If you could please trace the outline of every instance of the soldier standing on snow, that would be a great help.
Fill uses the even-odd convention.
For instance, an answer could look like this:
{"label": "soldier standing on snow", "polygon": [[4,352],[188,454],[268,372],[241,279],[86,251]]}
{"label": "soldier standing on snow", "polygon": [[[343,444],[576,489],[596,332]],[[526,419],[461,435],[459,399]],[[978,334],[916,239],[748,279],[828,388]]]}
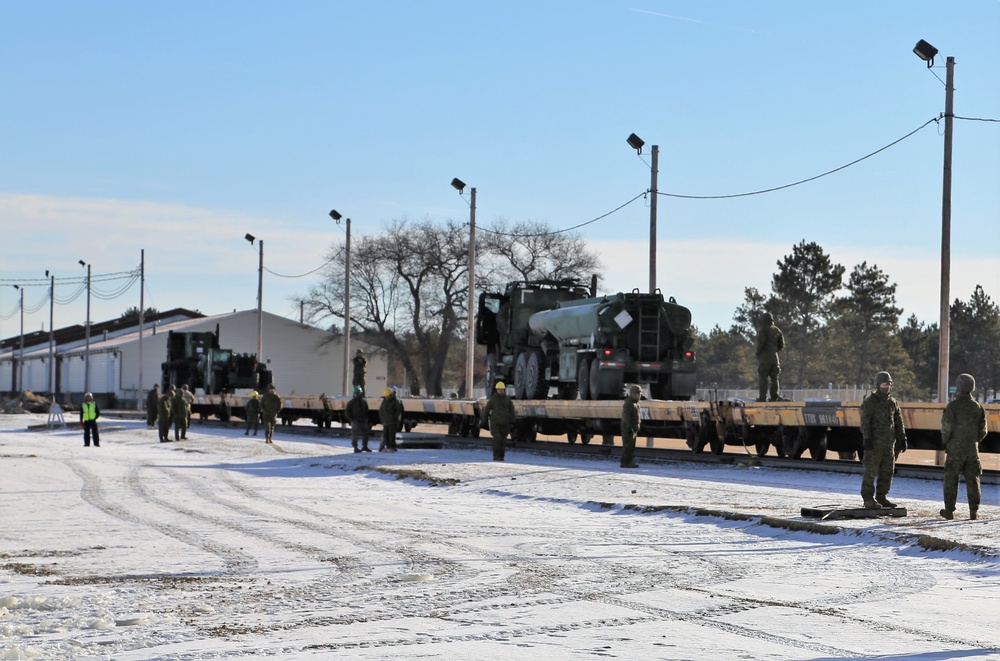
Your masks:
{"label": "soldier standing on snow", "polygon": [[247,401],[245,409],[246,418],[245,423],[245,435],[249,435],[250,428],[253,427],[253,435],[257,436],[261,417],[260,401],[258,392],[255,389]]}
{"label": "soldier standing on snow", "polygon": [[861,490],[865,509],[894,508],[896,505],[888,500],[887,495],[890,490],[895,461],[896,450],[903,453],[907,447],[905,430],[897,401],[889,394],[893,383],[890,374],[881,370],[876,376],[876,389],[866,397],[861,406],[861,430],[863,438],[864,455],[863,459],[864,471]]}
{"label": "soldier standing on snow", "polygon": [[155,384],[148,393],[146,406],[147,420],[147,429],[153,429],[158,417],[159,384]]}
{"label": "soldier standing on snow", "polygon": [[944,449],[947,454],[943,484],[945,508],[939,511],[944,519],[953,519],[959,490],[959,474],[964,475],[971,520],[976,520],[981,498],[980,476],[982,469],[978,446],[988,433],[985,410],[971,395],[975,388],[974,376],[962,373],[956,380],[956,396],[947,406],[942,416],[941,432]]}
{"label": "soldier standing on snow", "polygon": [[641,387],[633,383],[629,388],[623,406],[621,417],[621,431],[623,450],[620,464],[621,468],[637,468],[638,464],[633,460],[635,447],[640,425],[640,411],[638,403],[642,394]]}
{"label": "soldier standing on snow", "polygon": [[156,407],[158,420],[159,430],[159,442],[169,442],[169,435],[172,417],[172,400],[175,394],[175,390],[172,385],[166,392],[159,396]]}
{"label": "soldier standing on snow", "polygon": [[261,411],[265,432],[265,439],[266,443],[273,443],[273,435],[277,420],[277,417],[281,410],[281,398],[276,394],[274,383],[268,385],[266,393],[262,396],[260,404]]}
{"label": "soldier standing on snow", "polygon": [[[369,445],[369,409],[362,386],[354,386],[352,399],[348,402],[345,408],[345,414],[351,428],[352,445],[354,452],[371,452]],[[360,450],[358,445],[359,435],[363,441]]]}
{"label": "soldier standing on snow", "polygon": [[404,408],[401,402],[397,397],[395,389],[386,387],[383,393],[383,400],[380,405],[379,412],[379,418],[382,425],[382,439],[379,450],[381,452],[397,452],[396,435],[401,427]]}
{"label": "soldier standing on snow", "polygon": [[506,395],[506,385],[501,381],[496,383],[494,390],[482,412],[482,423],[484,427],[488,424],[492,438],[493,461],[505,461],[505,449],[507,438],[516,420],[516,412],[512,399]]}
{"label": "soldier standing on snow", "polygon": [[171,405],[174,425],[174,440],[178,441],[186,438],[187,429],[189,417],[189,406],[183,390],[177,390],[171,389],[174,393]]}

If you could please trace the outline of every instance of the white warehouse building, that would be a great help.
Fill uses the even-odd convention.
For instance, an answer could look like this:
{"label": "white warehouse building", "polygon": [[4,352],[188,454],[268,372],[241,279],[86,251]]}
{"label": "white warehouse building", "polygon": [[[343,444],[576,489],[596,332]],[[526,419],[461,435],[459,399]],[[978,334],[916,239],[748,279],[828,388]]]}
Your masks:
{"label": "white warehouse building", "polygon": [[[137,396],[143,400],[154,384],[161,382],[162,364],[166,359],[168,333],[173,332],[219,332],[219,345],[236,353],[256,353],[258,326],[257,310],[248,310],[219,315],[146,324],[140,344],[138,326],[114,334],[91,336],[90,341],[89,390],[106,405],[134,407]],[[342,339],[320,329],[265,312],[262,318],[263,361],[272,372],[277,391],[283,395],[307,395],[350,396],[352,365],[348,363],[348,389],[344,390],[344,345]],[[17,365],[18,349],[6,350],[0,357],[0,383],[5,391],[21,380],[14,370],[23,369],[23,390],[47,392],[49,380],[48,343],[26,347],[22,366]],[[77,403],[85,391],[87,347],[83,339],[55,347],[56,364],[55,389],[60,401]],[[366,392],[379,394],[386,384],[387,364],[385,353],[353,340],[350,346],[351,359],[358,348],[364,349],[367,357]]]}

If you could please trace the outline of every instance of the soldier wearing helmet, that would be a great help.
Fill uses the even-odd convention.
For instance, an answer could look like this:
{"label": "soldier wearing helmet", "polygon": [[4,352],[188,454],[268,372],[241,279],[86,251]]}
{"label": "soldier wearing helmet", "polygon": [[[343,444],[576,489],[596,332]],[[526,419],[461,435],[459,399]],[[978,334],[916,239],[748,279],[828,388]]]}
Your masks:
{"label": "soldier wearing helmet", "polygon": [[756,356],[758,361],[759,391],[758,402],[767,401],[770,380],[770,401],[781,401],[779,377],[780,373],[780,364],[778,353],[783,350],[784,344],[783,334],[774,323],[772,315],[766,312],[762,316],[756,341]]}
{"label": "soldier wearing helmet", "polygon": [[628,387],[621,415],[621,431],[623,451],[620,464],[621,468],[637,468],[638,464],[634,460],[634,452],[640,425],[640,412],[638,403],[642,394],[641,386],[633,384]]}
{"label": "soldier wearing helmet", "polygon": [[972,396],[975,386],[975,378],[969,374],[961,374],[956,381],[956,396],[946,407],[942,417],[941,434],[946,457],[943,485],[944,495],[944,507],[939,514],[946,519],[953,519],[959,490],[959,476],[964,475],[971,520],[976,520],[981,499],[981,482],[982,466],[979,454],[979,444],[988,433],[985,410]]}
{"label": "soldier wearing helmet", "polygon": [[[369,409],[362,386],[355,386],[353,390],[353,397],[347,404],[345,408],[345,414],[350,425],[353,451],[357,453],[362,452],[371,452],[369,445]],[[363,441],[360,449],[358,443],[359,435]]]}
{"label": "soldier wearing helmet", "polygon": [[507,438],[516,420],[516,414],[513,402],[506,392],[506,386],[502,381],[498,381],[494,388],[494,394],[490,396],[482,412],[482,426],[488,426],[491,433],[492,439],[493,461],[505,461],[505,449]]}
{"label": "soldier wearing helmet", "polygon": [[267,387],[265,394],[261,397],[260,405],[261,415],[264,427],[266,443],[273,443],[273,436],[277,421],[277,417],[282,409],[281,397],[276,393],[276,389],[274,383],[270,383]]}
{"label": "soldier wearing helmet", "polygon": [[861,490],[865,509],[895,508],[895,504],[888,500],[887,496],[891,486],[896,453],[906,451],[906,436],[898,402],[889,394],[893,383],[891,375],[885,371],[880,371],[876,376],[876,389],[866,397],[861,406],[861,428],[864,454],[863,458],[864,472]]}
{"label": "soldier wearing helmet", "polygon": [[246,413],[245,435],[249,435],[250,428],[253,427],[253,435],[257,436],[259,428],[261,410],[260,405],[259,393],[255,389],[246,403],[245,411]]}
{"label": "soldier wearing helmet", "polygon": [[395,388],[388,387],[383,390],[383,399],[379,408],[379,418],[382,425],[382,437],[379,452],[397,452],[396,439],[397,434],[402,425],[404,408],[401,402],[397,397]]}
{"label": "soldier wearing helmet", "polygon": [[355,356],[352,360],[353,366],[353,372],[352,385],[356,387],[360,387],[364,392],[366,379],[366,370],[367,360],[364,351],[359,348],[356,352]]}

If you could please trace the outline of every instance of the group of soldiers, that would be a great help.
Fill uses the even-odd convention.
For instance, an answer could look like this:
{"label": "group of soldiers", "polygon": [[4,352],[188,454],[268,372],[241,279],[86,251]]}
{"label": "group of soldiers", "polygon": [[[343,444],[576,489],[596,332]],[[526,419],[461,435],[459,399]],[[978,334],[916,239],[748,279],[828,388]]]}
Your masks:
{"label": "group of soldiers", "polygon": [[186,383],[178,389],[172,384],[162,395],[159,390],[159,384],[155,384],[148,394],[147,399],[147,428],[152,429],[158,424],[160,442],[169,442],[170,427],[173,422],[175,441],[186,439],[187,430],[190,426],[191,406],[195,400]]}
{"label": "group of soldiers", "polygon": [[[959,477],[964,475],[971,519],[977,519],[981,496],[980,477],[982,473],[979,446],[987,434],[985,410],[972,396],[976,380],[969,374],[960,374],[956,381],[956,396],[947,406],[943,414],[941,428],[942,444],[946,454],[944,485],[944,506],[939,515],[946,519],[953,519],[957,501]],[[861,418],[864,474],[862,480],[861,493],[865,509],[874,510],[897,507],[888,498],[896,457],[907,449],[906,434],[898,403],[890,394],[893,383],[891,375],[885,370],[876,375],[876,388],[862,401]],[[756,346],[759,381],[758,402],[782,400],[779,383],[780,363],[778,355],[784,348],[784,337],[770,313],[763,313],[758,330]],[[622,413],[623,441],[625,437],[626,415]]]}

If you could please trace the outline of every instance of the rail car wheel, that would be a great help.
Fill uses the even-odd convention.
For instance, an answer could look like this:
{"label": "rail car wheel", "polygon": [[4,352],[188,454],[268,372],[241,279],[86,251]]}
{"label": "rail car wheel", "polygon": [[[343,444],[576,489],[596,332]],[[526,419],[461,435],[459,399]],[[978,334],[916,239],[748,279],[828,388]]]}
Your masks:
{"label": "rail car wheel", "polygon": [[544,358],[540,351],[532,351],[526,362],[525,382],[525,390],[524,399],[543,399],[547,398],[548,390],[548,385],[544,380]]}
{"label": "rail car wheel", "polygon": [[711,435],[708,442],[709,447],[712,454],[719,455],[723,454],[725,448],[725,444],[724,440],[716,435]]}
{"label": "rail car wheel", "polygon": [[808,447],[811,458],[815,461],[824,461],[826,457],[828,444],[827,443],[827,433],[826,429],[820,428],[809,428],[805,430],[807,435]]}
{"label": "rail car wheel", "polygon": [[769,450],[771,446],[771,442],[765,439],[763,440],[758,440],[755,445],[756,452],[758,456],[765,456]]}
{"label": "rail car wheel", "polygon": [[573,431],[566,433],[568,444],[573,444],[577,441],[578,436],[577,432]]}
{"label": "rail car wheel", "polygon": [[798,427],[788,427],[782,426],[779,431],[784,455],[796,459],[800,458],[805,448],[805,444],[800,442],[800,433]]}
{"label": "rail car wheel", "polygon": [[457,427],[458,427],[457,431],[459,436],[463,438],[468,438],[470,434],[471,420],[466,416],[461,416],[458,422]]}
{"label": "rail car wheel", "polygon": [[584,432],[580,434],[580,441],[582,445],[589,445],[592,438],[592,434]]}
{"label": "rail car wheel", "polygon": [[579,396],[581,400],[587,400],[591,399],[589,368],[590,360],[583,358],[579,361],[578,368],[578,378],[577,380]]}
{"label": "rail car wheel", "polygon": [[515,425],[515,429],[516,437],[512,439],[517,442],[533,442],[537,440],[537,428],[536,424],[532,422],[523,421]]}
{"label": "rail car wheel", "polygon": [[508,393],[516,399],[526,399],[526,379],[528,356],[527,352],[523,352],[518,355],[515,363],[513,389],[513,393]]}

